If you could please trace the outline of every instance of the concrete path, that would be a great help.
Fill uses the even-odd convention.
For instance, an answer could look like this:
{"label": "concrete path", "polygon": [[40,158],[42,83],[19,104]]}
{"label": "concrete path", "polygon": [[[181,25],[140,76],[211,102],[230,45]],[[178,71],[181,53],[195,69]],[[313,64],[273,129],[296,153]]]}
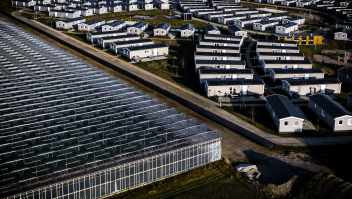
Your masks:
{"label": "concrete path", "polygon": [[155,90],[179,102],[183,105],[219,123],[252,140],[265,146],[272,147],[275,145],[298,146],[307,146],[327,145],[346,144],[346,142],[352,143],[352,136],[330,137],[315,137],[311,138],[307,137],[299,138],[290,138],[273,135],[266,133],[251,125],[232,114],[222,109],[218,108],[218,103],[212,101],[204,97],[192,92],[185,88],[175,84],[126,62],[120,60],[116,57],[106,53],[82,42],[44,25],[36,21],[30,20],[20,16],[20,12],[14,12],[13,15],[18,20],[36,30],[85,55],[125,75],[130,77]]}
{"label": "concrete path", "polygon": [[[257,73],[253,66],[252,62],[251,58],[252,59],[250,55],[252,47],[257,43],[254,41],[252,41],[248,46],[246,50],[246,63],[248,67],[248,68],[252,69],[252,70],[254,74],[254,79],[261,79],[259,75]],[[275,94],[277,93],[273,91],[269,86],[265,85],[265,87],[270,94]]]}

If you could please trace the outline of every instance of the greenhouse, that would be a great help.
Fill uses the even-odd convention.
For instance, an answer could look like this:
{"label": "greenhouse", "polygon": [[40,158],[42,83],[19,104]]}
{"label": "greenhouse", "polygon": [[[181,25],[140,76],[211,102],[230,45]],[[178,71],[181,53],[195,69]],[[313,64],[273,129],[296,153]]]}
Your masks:
{"label": "greenhouse", "polygon": [[155,181],[220,159],[222,151],[222,137],[217,130],[212,130],[172,108],[116,79],[11,23],[0,18],[0,172],[0,190],[2,198],[35,199],[58,198],[66,199],[97,198],[103,197]]}

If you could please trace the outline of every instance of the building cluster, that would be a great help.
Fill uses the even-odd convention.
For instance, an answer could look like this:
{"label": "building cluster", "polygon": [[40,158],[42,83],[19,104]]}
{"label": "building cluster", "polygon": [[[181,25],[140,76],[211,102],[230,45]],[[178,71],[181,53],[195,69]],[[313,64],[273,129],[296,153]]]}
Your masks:
{"label": "building cluster", "polygon": [[83,1],[77,0],[12,0],[12,5],[22,7],[32,7],[36,11],[48,13],[50,17],[61,18],[65,18],[69,19],[76,18],[82,16],[86,17],[95,14],[99,14],[116,13],[124,11],[151,10],[155,9],[168,10],[169,6],[168,0],[81,0]]}
{"label": "building cluster", "polygon": [[208,97],[221,96],[242,97],[246,96],[261,95],[264,93],[264,82],[260,79],[253,79],[253,71],[250,69],[246,69],[246,62],[241,60],[241,54],[240,52],[243,41],[244,35],[229,35],[221,34],[215,25],[207,25],[205,28],[205,33],[204,38],[200,39],[194,54],[195,72],[198,74],[199,82],[204,85],[205,92]]}

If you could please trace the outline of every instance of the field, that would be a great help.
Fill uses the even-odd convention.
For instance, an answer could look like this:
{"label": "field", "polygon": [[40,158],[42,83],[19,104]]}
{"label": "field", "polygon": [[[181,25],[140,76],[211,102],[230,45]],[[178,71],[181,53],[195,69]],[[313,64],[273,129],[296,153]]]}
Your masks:
{"label": "field", "polygon": [[195,198],[225,198],[266,198],[266,195],[260,189],[257,196],[256,186],[249,184],[241,174],[223,161],[218,161],[183,173],[152,184],[148,185],[125,192],[111,196],[109,199],[122,198],[126,199],[133,198],[145,199],[154,198],[188,198],[186,199]]}

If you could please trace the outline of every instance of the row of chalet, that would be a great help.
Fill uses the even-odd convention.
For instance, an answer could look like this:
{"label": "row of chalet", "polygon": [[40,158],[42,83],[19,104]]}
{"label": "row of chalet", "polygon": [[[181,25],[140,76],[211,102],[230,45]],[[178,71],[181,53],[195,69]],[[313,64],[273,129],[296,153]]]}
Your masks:
{"label": "row of chalet", "polygon": [[[324,122],[334,131],[352,131],[352,113],[349,111],[339,103],[333,100],[330,96],[323,94],[317,94],[309,96],[308,107],[312,112]],[[304,119],[301,115],[297,109],[292,103],[286,96],[278,95],[271,95],[266,98],[266,108],[269,114],[277,128],[279,133],[291,133],[302,132],[303,128]],[[352,92],[348,95],[352,97]]]}
{"label": "row of chalet", "polygon": [[198,74],[199,82],[204,85],[205,92],[208,97],[212,97],[222,95],[228,95],[235,97],[253,95],[262,95],[264,92],[264,84],[263,80],[253,79],[253,72],[251,69],[247,69],[245,61],[241,61],[241,56],[240,49],[243,43],[243,35],[236,36],[238,35],[211,34],[214,28],[208,27],[206,25],[206,33],[203,38],[199,40],[199,45],[197,45],[194,55],[195,71]]}
{"label": "row of chalet", "polygon": [[152,10],[156,8],[164,10],[168,10],[169,8],[168,0],[106,0],[102,1],[90,0],[77,1],[55,0],[12,0],[12,5],[22,7],[32,7],[36,11],[48,13],[50,17],[61,18],[65,18],[69,19],[76,18],[82,16],[91,16],[94,14],[99,14],[116,13],[124,11],[136,11],[140,9],[143,10]]}
{"label": "row of chalet", "polygon": [[304,60],[304,54],[299,52],[299,48],[296,41],[269,40],[259,39],[258,38],[256,52],[259,65],[263,70],[274,82],[280,81],[282,84],[282,90],[291,96],[309,95],[318,93],[335,94],[339,94],[341,91],[341,81],[337,78],[324,78],[324,73],[322,69],[313,69],[311,60]]}

